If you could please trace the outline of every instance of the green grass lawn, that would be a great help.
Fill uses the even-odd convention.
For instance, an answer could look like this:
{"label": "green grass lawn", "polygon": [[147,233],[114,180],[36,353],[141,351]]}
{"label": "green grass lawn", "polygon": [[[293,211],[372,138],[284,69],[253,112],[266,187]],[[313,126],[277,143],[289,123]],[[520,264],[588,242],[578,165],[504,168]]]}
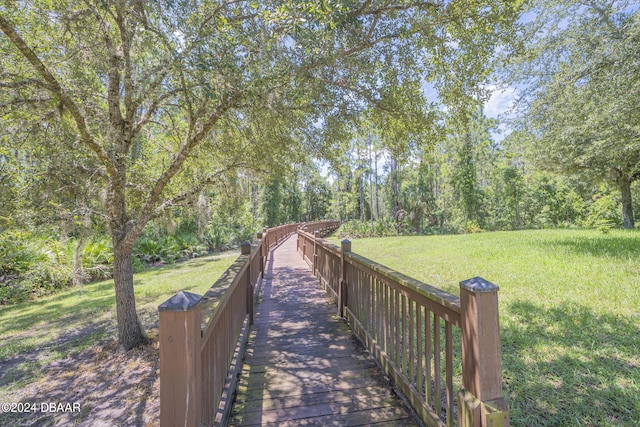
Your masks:
{"label": "green grass lawn", "polygon": [[[113,281],[109,280],[73,288],[69,290],[33,301],[10,306],[0,306],[0,394],[0,401],[8,402],[13,391],[38,379],[47,366],[58,360],[74,355],[92,345],[106,342],[116,338],[115,298]],[[143,325],[148,329],[157,328],[158,313],[157,306],[182,289],[202,295],[235,260],[239,251],[216,256],[205,257],[152,269],[134,276],[134,282],[137,306]]]}
{"label": "green grass lawn", "polygon": [[353,240],[352,251],[458,296],[460,281],[479,275],[501,287],[499,294],[504,386],[505,396],[511,407],[511,420],[513,426],[640,426],[640,231],[613,230],[607,234],[594,230],[537,230],[533,231],[501,232],[448,236],[397,237]]}

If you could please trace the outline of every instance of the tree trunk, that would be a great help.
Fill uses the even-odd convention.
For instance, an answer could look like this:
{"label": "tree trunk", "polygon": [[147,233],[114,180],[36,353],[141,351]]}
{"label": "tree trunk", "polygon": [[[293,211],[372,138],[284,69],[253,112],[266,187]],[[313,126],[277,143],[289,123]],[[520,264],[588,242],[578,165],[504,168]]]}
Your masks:
{"label": "tree trunk", "polygon": [[116,305],[117,314],[118,336],[119,345],[126,350],[128,350],[143,343],[146,336],[138,317],[136,309],[133,281],[132,252],[132,246],[119,244],[114,240],[114,252],[113,273],[115,285]]}
{"label": "tree trunk", "polygon": [[360,173],[359,182],[360,180],[359,187],[359,193],[360,217],[360,221],[363,222],[365,221],[365,210],[364,203],[365,205],[364,196],[364,173],[362,172]]}
{"label": "tree trunk", "polygon": [[87,237],[85,232],[81,231],[74,252],[73,280],[72,280],[74,285],[79,285],[84,284],[86,278],[83,267],[83,254],[85,249],[87,245]]}
{"label": "tree trunk", "polygon": [[632,202],[631,185],[631,179],[627,173],[621,173],[618,182],[621,193],[622,199],[623,226],[627,229],[634,228],[635,224],[634,219]]}

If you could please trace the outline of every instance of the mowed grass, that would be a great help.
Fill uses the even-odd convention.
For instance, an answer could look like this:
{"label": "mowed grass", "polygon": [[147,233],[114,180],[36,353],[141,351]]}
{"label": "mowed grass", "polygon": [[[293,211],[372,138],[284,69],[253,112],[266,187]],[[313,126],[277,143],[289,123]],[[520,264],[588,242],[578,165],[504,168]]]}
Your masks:
{"label": "mowed grass", "polygon": [[[69,290],[33,301],[10,306],[0,306],[0,397],[0,401],[13,401],[12,392],[38,379],[46,371],[46,367],[58,360],[71,357],[90,346],[112,341],[117,338],[116,325],[115,297],[113,279],[73,288]],[[134,276],[134,281],[137,309],[143,324],[149,331],[157,328],[158,314],[156,307],[181,289],[202,295],[234,261],[239,253],[235,251],[215,256],[203,257],[176,264],[155,268]]]}
{"label": "mowed grass", "polygon": [[640,231],[613,230],[606,234],[596,230],[536,230],[528,231],[483,233],[466,235],[399,237],[352,240],[352,251],[459,296],[459,282],[479,275],[499,286],[500,321],[503,368],[503,392],[511,408],[511,424],[515,426],[640,426]]}

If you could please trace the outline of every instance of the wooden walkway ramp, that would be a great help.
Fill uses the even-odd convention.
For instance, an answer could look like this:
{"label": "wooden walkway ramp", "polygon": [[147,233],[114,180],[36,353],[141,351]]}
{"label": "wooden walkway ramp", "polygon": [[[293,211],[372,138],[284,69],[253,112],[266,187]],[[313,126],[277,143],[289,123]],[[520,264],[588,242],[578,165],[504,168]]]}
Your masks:
{"label": "wooden walkway ramp", "polygon": [[281,426],[356,426],[361,425],[416,426],[416,422],[391,388],[387,380],[343,320],[336,315],[336,307],[332,304],[307,265],[296,250],[296,238],[294,234],[271,253],[267,262],[265,278],[245,359],[230,420],[232,426],[276,425]]}

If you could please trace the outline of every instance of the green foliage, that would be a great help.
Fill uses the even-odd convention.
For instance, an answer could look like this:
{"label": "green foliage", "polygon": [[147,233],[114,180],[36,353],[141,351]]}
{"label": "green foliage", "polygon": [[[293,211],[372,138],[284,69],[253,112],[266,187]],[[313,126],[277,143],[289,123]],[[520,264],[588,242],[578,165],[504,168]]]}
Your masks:
{"label": "green foliage", "polygon": [[255,238],[257,230],[262,228],[260,223],[259,227],[255,221],[252,214],[252,206],[248,203],[237,205],[235,212],[227,212],[223,210],[215,211],[205,229],[202,237],[202,241],[206,246],[207,250],[212,251],[226,250],[235,247],[243,241],[251,241]]}
{"label": "green foliage", "polygon": [[468,234],[472,234],[479,233],[483,231],[478,222],[474,220],[466,222],[464,228],[464,232]]}
{"label": "green foliage", "polygon": [[315,167],[305,173],[304,200],[305,211],[304,218],[307,221],[314,221],[327,218],[331,203],[332,196],[330,186]]}
{"label": "green foliage", "polygon": [[398,235],[397,225],[389,219],[383,219],[374,221],[373,225],[368,221],[362,221],[354,220],[343,223],[335,233],[340,239],[347,238],[351,239],[355,238],[376,237],[385,237]]}
{"label": "green foliage", "polygon": [[92,239],[83,250],[82,263],[83,273],[87,275],[89,281],[111,278],[112,273],[113,251],[111,241],[112,240],[106,237]]}
{"label": "green foliage", "polygon": [[[74,271],[74,251],[78,242],[71,238],[63,242],[53,238],[36,236],[30,233],[15,231],[9,231],[0,235],[0,305],[10,304],[39,297],[60,291],[72,285],[75,278],[82,282],[89,282],[111,278],[113,273],[113,252],[111,239],[105,236],[93,238],[85,245],[81,255],[81,271]],[[196,222],[189,218],[178,225],[172,233],[157,224],[152,224],[136,244],[133,251],[133,266],[135,273],[147,269],[149,265],[159,265],[204,256],[215,250],[224,250],[237,246],[239,242],[253,239],[254,233],[250,224],[250,216],[241,215],[234,224],[232,218],[221,218],[216,216],[206,229],[201,239],[194,230]]]}
{"label": "green foliage", "polygon": [[271,227],[279,225],[283,223],[282,200],[282,181],[279,177],[270,181],[267,185],[265,190],[264,203],[263,207],[264,211],[265,223],[266,227]]}
{"label": "green foliage", "polygon": [[637,129],[640,125],[640,116],[638,112],[640,76],[637,71],[640,64],[640,13],[635,2],[626,0],[582,2],[573,0],[540,0],[528,3],[530,14],[537,17],[523,26],[521,37],[523,45],[518,54],[509,59],[510,82],[519,86],[526,101],[519,105],[526,106],[519,114],[519,127],[527,139],[528,154],[540,168],[555,171],[597,184],[604,182],[615,185],[622,195],[622,213],[625,228],[634,228],[634,222],[630,184],[640,179],[640,148]]}
{"label": "green foliage", "polygon": [[587,217],[585,218],[584,225],[588,227],[604,228],[621,225],[620,206],[619,199],[611,194],[595,195],[593,202],[589,205]]}
{"label": "green foliage", "polygon": [[71,258],[63,243],[52,239],[42,238],[37,238],[28,233],[13,231],[0,234],[0,304],[13,303],[48,294],[71,285],[73,277],[73,272]]}
{"label": "green foliage", "polygon": [[177,232],[173,234],[161,235],[150,233],[139,238],[134,248],[133,255],[145,264],[155,265],[169,263],[206,255],[209,253],[207,246],[198,237],[195,233],[183,232]]}

